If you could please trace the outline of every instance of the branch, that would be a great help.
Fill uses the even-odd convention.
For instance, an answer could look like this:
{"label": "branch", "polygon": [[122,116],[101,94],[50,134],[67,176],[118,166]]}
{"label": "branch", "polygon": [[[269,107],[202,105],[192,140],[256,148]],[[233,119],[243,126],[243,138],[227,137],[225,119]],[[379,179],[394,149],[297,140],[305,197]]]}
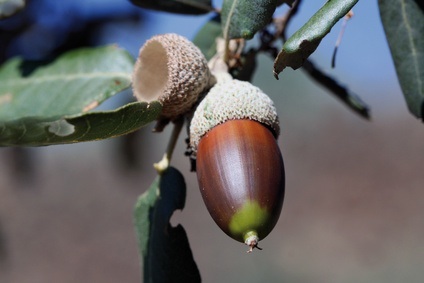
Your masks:
{"label": "branch", "polygon": [[328,90],[343,102],[354,111],[362,117],[368,120],[370,119],[370,111],[368,106],[357,96],[349,92],[346,88],[342,86],[335,80],[329,76],[325,74],[311,62],[308,58],[303,64],[302,69],[312,78],[321,85]]}

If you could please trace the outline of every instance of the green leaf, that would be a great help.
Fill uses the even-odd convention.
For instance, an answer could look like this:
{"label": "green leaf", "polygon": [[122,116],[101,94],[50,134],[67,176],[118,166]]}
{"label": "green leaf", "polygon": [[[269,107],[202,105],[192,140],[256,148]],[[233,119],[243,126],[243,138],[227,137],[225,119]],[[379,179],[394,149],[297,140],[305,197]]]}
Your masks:
{"label": "green leaf", "polygon": [[185,182],[181,173],[173,167],[169,167],[162,175],[157,177],[149,189],[144,194],[139,197],[135,207],[134,214],[135,228],[139,246],[140,255],[142,256],[144,265],[143,270],[145,283],[162,282],[201,282],[200,274],[192,255],[186,233],[183,227],[179,225],[172,227],[169,221],[174,211],[178,209],[183,209],[185,204],[186,188]]}
{"label": "green leaf", "polygon": [[381,18],[389,45],[399,81],[410,112],[418,118],[424,119],[424,5],[422,0],[379,0],[379,7]]}
{"label": "green leaf", "polygon": [[0,20],[11,16],[13,15],[25,7],[26,3],[26,1],[24,0],[0,0]]}
{"label": "green leaf", "polygon": [[277,4],[277,0],[224,0],[221,13],[222,21],[222,28],[225,39],[230,39],[241,38],[252,39],[256,32],[265,27],[271,20]]}
{"label": "green leaf", "polygon": [[6,122],[0,122],[0,146],[40,146],[82,142],[98,140],[114,137],[130,133],[142,127],[155,120],[160,114],[162,107],[160,103],[156,101],[149,103],[131,103],[113,111],[93,112],[71,117],[65,117],[41,119],[41,118],[28,117]]}
{"label": "green leaf", "polygon": [[203,25],[203,26],[198,32],[193,40],[193,42],[203,53],[207,60],[210,60],[216,53],[216,38],[222,36],[222,31],[221,27],[220,16],[216,15]]}
{"label": "green leaf", "polygon": [[311,17],[308,22],[297,31],[284,43],[283,47],[274,62],[274,75],[278,80],[278,74],[287,67],[290,67],[294,69],[301,67],[304,62],[316,49],[321,41],[330,31],[332,27],[336,24],[338,20],[346,15],[359,0],[332,0],[326,2],[326,4]]}
{"label": "green leaf", "polygon": [[84,113],[94,108],[107,99],[130,86],[134,60],[127,52],[115,46],[80,49],[66,53],[51,62],[31,62],[16,58],[10,60],[0,67],[0,121],[6,121],[17,120],[28,117],[43,120]]}
{"label": "green leaf", "polygon": [[213,9],[212,5],[211,0],[130,0],[131,3],[135,5],[143,8],[161,11],[174,13],[181,14],[189,14],[196,15],[205,14],[212,11]]}

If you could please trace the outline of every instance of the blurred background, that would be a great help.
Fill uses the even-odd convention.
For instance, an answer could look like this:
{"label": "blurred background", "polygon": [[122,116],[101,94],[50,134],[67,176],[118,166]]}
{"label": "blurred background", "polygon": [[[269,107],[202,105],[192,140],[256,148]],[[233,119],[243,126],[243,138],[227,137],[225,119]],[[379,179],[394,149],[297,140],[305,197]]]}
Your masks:
{"label": "blurred background", "polygon": [[[424,203],[424,125],[409,113],[402,95],[380,21],[376,1],[359,1],[354,10],[355,15],[348,23],[337,57],[337,67],[331,70],[331,57],[341,25],[337,24],[312,56],[313,61],[363,99],[371,108],[371,122],[360,118],[312,81],[300,70],[285,69],[278,82],[272,75],[272,58],[262,55],[253,82],[275,101],[283,130],[279,140],[286,167],[286,195],[282,213],[276,228],[261,244],[263,251],[246,254],[246,247],[226,236],[213,222],[202,201],[195,176],[185,155],[185,132],[180,138],[171,164],[185,174],[188,190],[185,210],[174,213],[171,223],[184,225],[204,282],[356,282],[421,282],[424,277],[424,223],[422,219]],[[0,283],[77,282],[139,282],[141,276],[135,235],[132,220],[133,207],[138,196],[148,188],[157,174],[151,165],[163,156],[171,128],[160,134],[151,133],[151,125],[128,137],[88,143],[34,148],[0,148]],[[182,16],[139,9],[126,1],[84,0],[73,1],[31,0],[26,10],[7,20],[0,21],[0,62],[17,55],[30,59],[42,59],[75,47],[115,44],[125,48],[135,57],[140,46],[154,34],[173,32],[192,38],[210,16]],[[290,34],[299,28],[325,1],[304,1],[297,16],[289,27]],[[102,108],[114,108],[133,100],[128,90],[103,103]]]}

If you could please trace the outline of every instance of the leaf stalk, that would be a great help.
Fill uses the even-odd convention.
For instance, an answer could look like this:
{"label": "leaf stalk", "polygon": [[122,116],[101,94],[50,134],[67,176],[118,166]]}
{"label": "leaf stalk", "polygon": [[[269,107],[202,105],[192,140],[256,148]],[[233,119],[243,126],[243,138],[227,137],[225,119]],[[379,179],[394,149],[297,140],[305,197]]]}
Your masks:
{"label": "leaf stalk", "polygon": [[168,143],[167,149],[162,159],[158,162],[153,164],[153,166],[160,176],[164,171],[168,170],[172,156],[174,150],[180,133],[183,125],[184,123],[184,119],[180,118],[172,123],[174,123],[173,131],[172,131],[170,139]]}

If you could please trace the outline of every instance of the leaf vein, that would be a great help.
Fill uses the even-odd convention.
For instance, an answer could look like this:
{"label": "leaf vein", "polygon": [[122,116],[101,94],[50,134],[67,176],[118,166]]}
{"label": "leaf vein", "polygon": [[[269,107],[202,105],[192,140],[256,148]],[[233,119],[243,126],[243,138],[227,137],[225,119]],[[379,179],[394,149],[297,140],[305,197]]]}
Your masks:
{"label": "leaf vein", "polygon": [[414,70],[416,77],[417,82],[419,86],[418,89],[422,91],[423,89],[421,76],[420,78],[420,69],[418,57],[417,47],[414,43],[413,38],[413,30],[410,22],[407,15],[406,6],[405,0],[401,0],[402,15],[403,21],[405,24],[405,28],[407,32],[408,36],[408,40],[411,50],[411,56],[415,59],[413,60],[412,61],[414,66]]}
{"label": "leaf vein", "polygon": [[231,25],[231,21],[232,17],[236,10],[236,5],[237,7],[238,0],[234,0],[233,2],[227,18],[226,21],[226,23],[224,29],[224,38],[227,42],[229,39],[229,30]]}

